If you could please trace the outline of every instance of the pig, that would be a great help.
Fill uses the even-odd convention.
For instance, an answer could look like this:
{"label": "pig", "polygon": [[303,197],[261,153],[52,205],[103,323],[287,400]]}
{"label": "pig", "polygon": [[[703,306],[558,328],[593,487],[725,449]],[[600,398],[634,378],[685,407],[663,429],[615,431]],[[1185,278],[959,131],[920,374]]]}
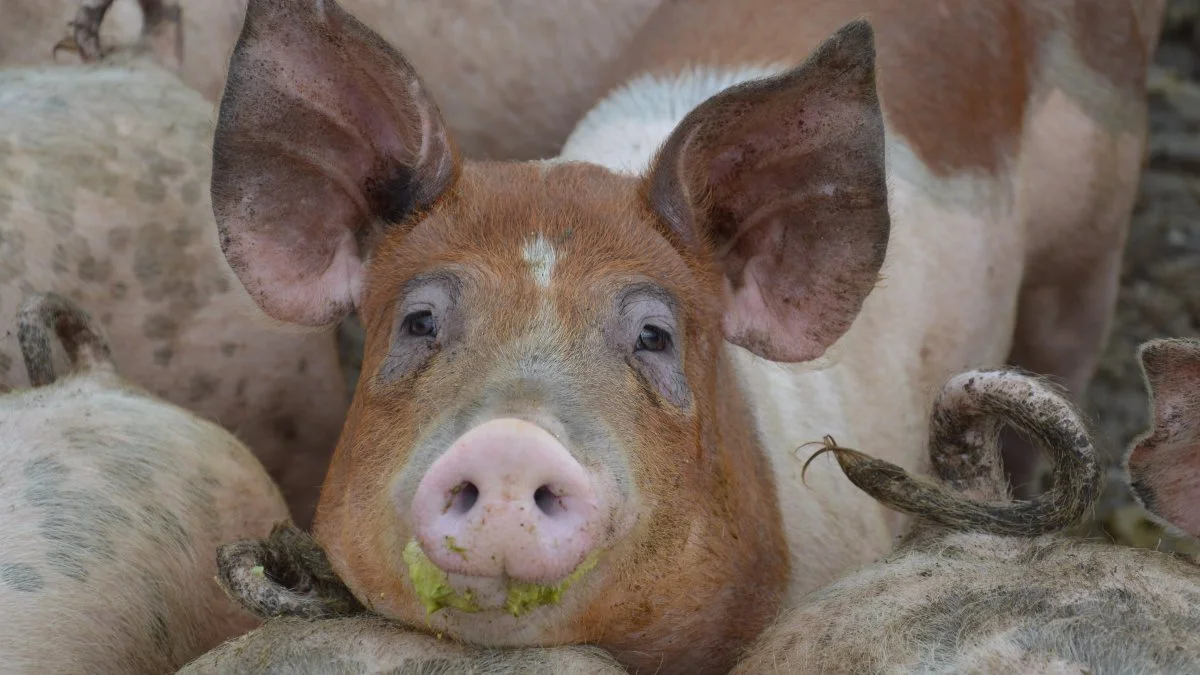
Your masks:
{"label": "pig", "polygon": [[1003,365],[1018,334],[1031,363],[1081,380],[1106,327],[1143,145],[1145,46],[1131,4],[1049,6],[1016,0],[964,2],[952,16],[934,2],[736,2],[664,3],[634,42],[623,83],[584,117],[559,157],[546,162],[480,162],[463,158],[424,80],[399,50],[333,0],[251,0],[229,70],[213,143],[213,207],[225,257],[244,288],[268,316],[301,326],[325,327],[356,311],[365,326],[363,369],[322,490],[313,530],[337,575],[366,609],[404,626],[482,647],[597,645],[630,671],[721,674],[784,608],[847,571],[887,554],[906,520],[839,479],[830,461],[816,461],[802,483],[803,443],[828,433],[915,472],[925,470],[928,409],[939,387],[956,371]]}
{"label": "pig", "polygon": [[[916,516],[914,526],[888,558],[861,569],[816,592],[767,631],[733,672],[739,674],[792,673],[1103,673],[1200,672],[1200,558],[1065,536],[1059,532],[1094,507],[1100,479],[1097,456],[1080,419],[1062,396],[1038,380],[1009,373],[974,372],[958,376],[948,384],[935,413],[930,451],[938,482],[915,476],[895,465],[848,449],[832,448],[848,479],[886,506]],[[1200,530],[1200,341],[1165,339],[1145,343],[1138,356],[1152,399],[1153,428],[1134,443],[1126,461],[1128,480],[1142,504],[1155,517],[1195,538]],[[1052,498],[1013,503],[999,466],[996,427],[1007,420],[1042,438],[1056,465]]]}
{"label": "pig", "polygon": [[600,675],[626,673],[608,654],[595,647],[571,647],[496,649],[476,648],[404,629],[376,615],[368,614],[333,572],[323,551],[311,536],[286,523],[279,524],[267,539],[239,541],[221,546],[218,556],[219,581],[228,594],[256,615],[267,620],[263,627],[226,643],[190,663],[179,672],[183,675],[224,674],[288,671],[328,672],[349,670],[361,674],[407,672],[493,674]]}
{"label": "pig", "polygon": [[[209,194],[213,124],[209,103],[166,71],[131,52],[103,64],[0,70],[0,248],[0,316],[14,316],[23,295],[36,291],[54,291],[86,306],[111,333],[114,359],[126,378],[170,402],[222,424],[250,446],[282,488],[298,525],[310,524],[320,485],[347,410],[349,395],[332,333],[284,331],[264,318],[233,277],[219,249]],[[0,338],[0,383],[19,388],[29,385],[20,366],[17,335],[6,325]]]}
{"label": "pig", "polygon": [[[604,92],[606,68],[626,47],[648,15],[662,0],[511,0],[501,3],[490,0],[346,0],[346,7],[394,43],[407,45],[410,58],[431,78],[436,96],[445,106],[446,119],[466,154],[479,158],[530,159],[551,156],[561,147],[576,120]],[[85,56],[92,58],[115,45],[136,44],[145,28],[150,36],[180,30],[185,34],[181,53],[145,39],[160,64],[178,72],[182,80],[215,103],[222,93],[229,57],[241,28],[247,0],[138,0],[138,5],[168,8],[148,15],[165,19],[146,23],[132,0],[5,0],[6,29],[0,28],[0,65],[43,65],[55,60],[52,47],[67,31],[67,22],[76,16],[85,37]],[[111,4],[111,17],[99,24]],[[178,20],[172,8],[183,10]],[[60,51],[57,60],[68,58]]]}
{"label": "pig", "polygon": [[[172,671],[227,640],[257,627],[261,620],[230,599],[214,581],[217,545],[267,535],[279,522],[288,522],[287,507],[277,487],[247,448],[225,429],[161,399],[121,376],[103,329],[90,314],[68,298],[52,292],[29,294],[19,306],[15,325],[31,385],[0,395],[0,605],[0,669],[7,673],[110,673],[158,675]],[[60,368],[52,357],[58,349],[66,353],[70,367]]]}

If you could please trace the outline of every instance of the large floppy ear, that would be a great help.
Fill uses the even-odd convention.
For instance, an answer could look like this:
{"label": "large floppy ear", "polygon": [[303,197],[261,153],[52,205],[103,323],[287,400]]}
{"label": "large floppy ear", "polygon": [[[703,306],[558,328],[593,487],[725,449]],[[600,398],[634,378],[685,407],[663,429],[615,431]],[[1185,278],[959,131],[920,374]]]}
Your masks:
{"label": "large floppy ear", "polygon": [[1200,339],[1164,339],[1147,342],[1140,347],[1138,353],[1151,401],[1152,429],[1134,442],[1126,463],[1132,490],[1146,510],[1194,537],[1200,537]]}
{"label": "large floppy ear", "polygon": [[367,248],[388,225],[400,223],[436,200],[456,178],[458,157],[436,105],[406,58],[332,0],[250,0],[240,37],[232,55],[213,145],[212,199],[223,252],[240,281],[266,314],[281,321],[310,326],[327,326],[343,318],[359,303]]}
{"label": "large floppy ear", "polygon": [[873,30],[866,20],[856,20],[840,29],[799,66],[781,74],[728,88],[697,107],[676,127],[656,157],[646,183],[650,204],[682,246],[710,246],[725,271],[726,303],[723,327],[727,339],[767,359],[786,362],[806,361],[818,357],[848,330],[877,279],[887,248],[890,226],[885,168],[883,119],[876,93]]}

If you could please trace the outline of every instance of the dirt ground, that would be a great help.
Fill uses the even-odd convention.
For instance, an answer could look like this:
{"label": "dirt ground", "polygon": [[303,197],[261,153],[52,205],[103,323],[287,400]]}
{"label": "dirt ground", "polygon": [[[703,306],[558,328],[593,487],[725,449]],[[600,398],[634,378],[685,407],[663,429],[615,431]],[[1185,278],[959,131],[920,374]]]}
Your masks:
{"label": "dirt ground", "polygon": [[[1176,540],[1148,519],[1131,498],[1118,473],[1121,455],[1131,440],[1147,428],[1148,404],[1135,354],[1137,346],[1150,338],[1200,336],[1200,0],[1172,0],[1168,8],[1163,37],[1150,77],[1151,131],[1148,156],[1125,257],[1115,325],[1096,379],[1090,389],[1085,410],[1109,464],[1109,482],[1096,517],[1078,533],[1111,538],[1129,545],[1195,550],[1200,550],[1194,543]],[[353,321],[341,331],[342,349],[351,383],[357,380],[361,357],[362,334]]]}

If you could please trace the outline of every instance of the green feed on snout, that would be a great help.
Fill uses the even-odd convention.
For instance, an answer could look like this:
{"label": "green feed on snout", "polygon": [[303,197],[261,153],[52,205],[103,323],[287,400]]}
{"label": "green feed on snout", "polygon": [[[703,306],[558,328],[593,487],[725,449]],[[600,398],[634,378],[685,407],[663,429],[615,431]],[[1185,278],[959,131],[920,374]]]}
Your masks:
{"label": "green feed on snout", "polygon": [[[448,575],[429,560],[416,540],[411,540],[404,549],[403,557],[416,593],[427,611],[427,616],[445,607],[450,607],[467,612],[477,612],[481,610],[469,591],[460,593],[448,585]],[[508,585],[504,610],[516,617],[538,607],[558,603],[566,590],[595,567],[599,559],[599,552],[594,552],[569,575],[558,584],[552,585],[512,582]]]}

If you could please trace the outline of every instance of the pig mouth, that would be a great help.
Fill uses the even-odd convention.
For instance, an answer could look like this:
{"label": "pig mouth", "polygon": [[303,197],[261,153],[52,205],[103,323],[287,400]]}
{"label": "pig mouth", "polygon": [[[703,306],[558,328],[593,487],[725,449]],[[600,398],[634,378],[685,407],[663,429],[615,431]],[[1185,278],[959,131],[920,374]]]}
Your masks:
{"label": "pig mouth", "polygon": [[415,538],[404,547],[403,556],[415,593],[426,610],[427,617],[443,609],[452,609],[467,613],[504,612],[516,619],[540,607],[558,605],[565,592],[591,571],[599,561],[601,550],[594,551],[564,578],[554,584],[524,582],[500,578],[475,578],[456,575],[454,579],[430,560]]}

